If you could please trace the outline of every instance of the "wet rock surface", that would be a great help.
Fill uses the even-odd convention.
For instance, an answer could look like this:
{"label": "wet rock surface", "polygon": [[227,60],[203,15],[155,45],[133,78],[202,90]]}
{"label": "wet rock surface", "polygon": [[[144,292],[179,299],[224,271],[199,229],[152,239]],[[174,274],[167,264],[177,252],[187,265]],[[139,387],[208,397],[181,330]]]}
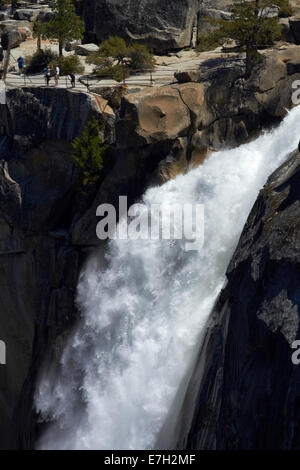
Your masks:
{"label": "wet rock surface", "polygon": [[178,447],[190,449],[299,449],[300,439],[299,418],[300,368],[292,363],[292,344],[299,336],[300,232],[299,216],[300,206],[300,153],[296,151],[269,179],[253,207],[227,272],[228,284],[222,293],[214,310],[195,370],[190,383],[183,411],[182,427]]}

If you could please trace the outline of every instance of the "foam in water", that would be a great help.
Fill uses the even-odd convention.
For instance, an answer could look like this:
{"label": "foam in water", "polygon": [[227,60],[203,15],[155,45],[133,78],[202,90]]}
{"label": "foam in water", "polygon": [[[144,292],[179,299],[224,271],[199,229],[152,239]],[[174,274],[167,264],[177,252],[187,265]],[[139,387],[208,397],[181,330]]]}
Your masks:
{"label": "foam in water", "polygon": [[70,339],[63,354],[60,370],[45,371],[36,392],[35,405],[45,419],[53,420],[41,438],[37,447],[47,449],[147,449],[159,447],[158,437],[180,388],[185,386],[199,347],[200,337],[209,314],[225,280],[225,272],[252,205],[269,174],[278,167],[298,144],[300,110],[300,106],[289,113],[281,125],[274,132],[264,134],[255,141],[241,147],[212,154],[200,167],[163,185],[147,190],[143,198],[143,204],[162,203],[203,203],[205,208],[205,242],[201,251],[184,251],[184,241],[150,240],[114,240],[110,242],[105,261],[96,253],[89,261],[81,274],[78,287],[78,301],[83,313],[82,323]]}

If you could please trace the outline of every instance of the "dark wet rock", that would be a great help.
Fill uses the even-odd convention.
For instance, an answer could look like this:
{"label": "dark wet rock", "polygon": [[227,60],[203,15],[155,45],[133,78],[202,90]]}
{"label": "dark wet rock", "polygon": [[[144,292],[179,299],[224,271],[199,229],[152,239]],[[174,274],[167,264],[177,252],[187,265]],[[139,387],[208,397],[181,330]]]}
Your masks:
{"label": "dark wet rock", "polygon": [[[72,219],[81,208],[75,196],[78,179],[69,141],[80,135],[87,120],[93,116],[106,121],[92,95],[42,88],[10,89],[7,94],[7,105],[0,105],[0,271],[1,296],[0,321],[1,339],[7,344],[7,364],[0,368],[0,449],[32,448],[36,431],[34,414],[32,408],[34,387],[37,371],[46,353],[55,354],[56,343],[63,342],[66,332],[75,320],[77,313],[74,301],[78,274],[85,255],[81,247],[70,244],[69,229]],[[110,134],[105,133],[107,140]]]}
{"label": "dark wet rock", "polygon": [[299,339],[300,277],[300,153],[296,151],[269,179],[254,205],[241,236],[238,246],[227,271],[228,284],[219,299],[209,323],[209,327],[190,383],[182,413],[183,418],[178,447],[190,449],[299,449],[300,443],[299,417],[300,413],[300,368],[292,363],[293,341]]}
{"label": "dark wet rock", "polygon": [[[7,105],[1,105],[0,127],[2,130],[1,134],[11,141],[11,148],[9,158],[18,154],[44,140],[59,139],[64,140],[69,142],[75,137],[81,134],[83,127],[88,120],[99,113],[98,105],[93,96],[85,93],[76,93],[63,89],[28,87],[13,89],[7,91]],[[112,137],[113,118],[106,120],[106,137],[109,141]]]}
{"label": "dark wet rock", "polygon": [[296,44],[300,44],[300,17],[291,17],[293,18],[289,18],[289,21],[290,29],[292,33],[295,40]]}

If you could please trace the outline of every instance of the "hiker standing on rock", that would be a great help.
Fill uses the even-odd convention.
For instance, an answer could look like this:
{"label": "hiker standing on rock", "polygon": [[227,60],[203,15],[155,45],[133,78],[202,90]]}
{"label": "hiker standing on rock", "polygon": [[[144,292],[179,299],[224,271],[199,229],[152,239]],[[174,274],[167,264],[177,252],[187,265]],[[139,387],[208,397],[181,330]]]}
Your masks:
{"label": "hiker standing on rock", "polygon": [[58,84],[60,72],[60,69],[57,63],[55,70],[55,85],[57,86]]}
{"label": "hiker standing on rock", "polygon": [[23,71],[24,65],[24,59],[21,55],[17,60],[19,70],[19,74],[21,75]]}
{"label": "hiker standing on rock", "polygon": [[69,76],[71,83],[72,88],[75,88],[75,76],[74,74],[70,72],[69,75]]}
{"label": "hiker standing on rock", "polygon": [[50,71],[48,67],[45,67],[44,72],[43,70],[45,79],[45,83],[48,87],[50,80]]}

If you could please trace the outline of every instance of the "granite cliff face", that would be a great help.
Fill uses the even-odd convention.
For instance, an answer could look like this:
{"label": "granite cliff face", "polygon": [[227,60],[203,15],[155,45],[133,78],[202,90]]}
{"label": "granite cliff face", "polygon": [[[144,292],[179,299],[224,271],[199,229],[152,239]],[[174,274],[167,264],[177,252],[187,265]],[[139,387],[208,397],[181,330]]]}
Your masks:
{"label": "granite cliff face", "polygon": [[197,32],[201,31],[203,27],[201,20],[203,16],[211,16],[217,18],[228,18],[230,8],[235,0],[174,0],[170,2],[163,0],[86,0],[84,6],[84,16],[86,28],[86,40],[96,42],[104,40],[109,36],[121,36],[130,42],[134,41],[145,44],[159,54],[168,51],[190,46],[196,38]]}
{"label": "granite cliff face", "polygon": [[170,3],[163,0],[144,0],[140,1],[132,0],[86,0],[84,8],[84,15],[86,26],[86,35],[89,41],[99,41],[105,39],[109,36],[122,36],[128,40],[132,40],[147,44],[148,47],[157,51],[162,52],[166,50],[178,49],[190,45],[193,31],[193,26],[197,24],[197,16],[200,4],[200,0],[176,0]]}
{"label": "granite cliff face", "polygon": [[[235,0],[174,0],[170,2],[163,0],[86,0],[84,4],[84,17],[86,28],[86,42],[99,42],[110,36],[121,36],[129,42],[135,41],[146,45],[158,54],[190,46],[194,47],[197,34],[205,32],[207,25],[205,20],[206,16],[226,19],[230,18],[230,10]],[[282,18],[280,21],[283,27],[283,33],[286,41],[298,44],[300,35],[299,6],[296,0],[289,0],[293,8],[294,16],[290,18]]]}
{"label": "granite cliff face", "polygon": [[[1,282],[1,311],[0,315],[1,335],[7,346],[7,365],[1,368],[0,445],[2,449],[26,447],[30,438],[32,392],[38,359],[47,346],[49,341],[61,331],[62,324],[67,324],[74,315],[74,291],[76,286],[80,249],[70,248],[65,231],[51,233],[51,230],[66,228],[63,220],[68,218],[74,192],[75,170],[70,154],[69,139],[81,132],[85,118],[97,112],[95,105],[84,96],[70,96],[62,90],[60,110],[52,105],[54,97],[50,94],[55,90],[20,89],[7,92],[7,105],[1,105],[1,123],[0,152],[1,157],[0,196],[1,228],[0,232]],[[21,421],[24,432],[20,434]],[[83,120],[77,119],[82,114]]]}
{"label": "granite cliff face", "polygon": [[55,341],[72,322],[76,314],[74,298],[78,272],[83,255],[79,247],[70,245],[68,229],[80,206],[76,205],[76,189],[77,173],[71,154],[70,140],[80,135],[86,121],[95,115],[105,123],[105,138],[110,142],[111,136],[112,115],[100,114],[95,98],[86,94],[51,89],[25,88],[7,91],[7,105],[0,105],[0,214],[1,301],[0,324],[1,337],[7,345],[7,365],[1,367],[0,414],[0,447],[4,449],[31,447],[32,437],[32,396],[36,372],[49,345],[56,347]]}
{"label": "granite cliff face", "polygon": [[256,201],[244,229],[235,253],[227,271],[228,285],[221,294],[212,316],[193,376],[190,383],[182,413],[182,425],[178,447],[192,449],[299,449],[300,441],[299,416],[300,410],[299,366],[292,364],[292,344],[299,336],[300,231],[299,217],[300,197],[300,154],[296,150],[290,157],[270,178]]}

